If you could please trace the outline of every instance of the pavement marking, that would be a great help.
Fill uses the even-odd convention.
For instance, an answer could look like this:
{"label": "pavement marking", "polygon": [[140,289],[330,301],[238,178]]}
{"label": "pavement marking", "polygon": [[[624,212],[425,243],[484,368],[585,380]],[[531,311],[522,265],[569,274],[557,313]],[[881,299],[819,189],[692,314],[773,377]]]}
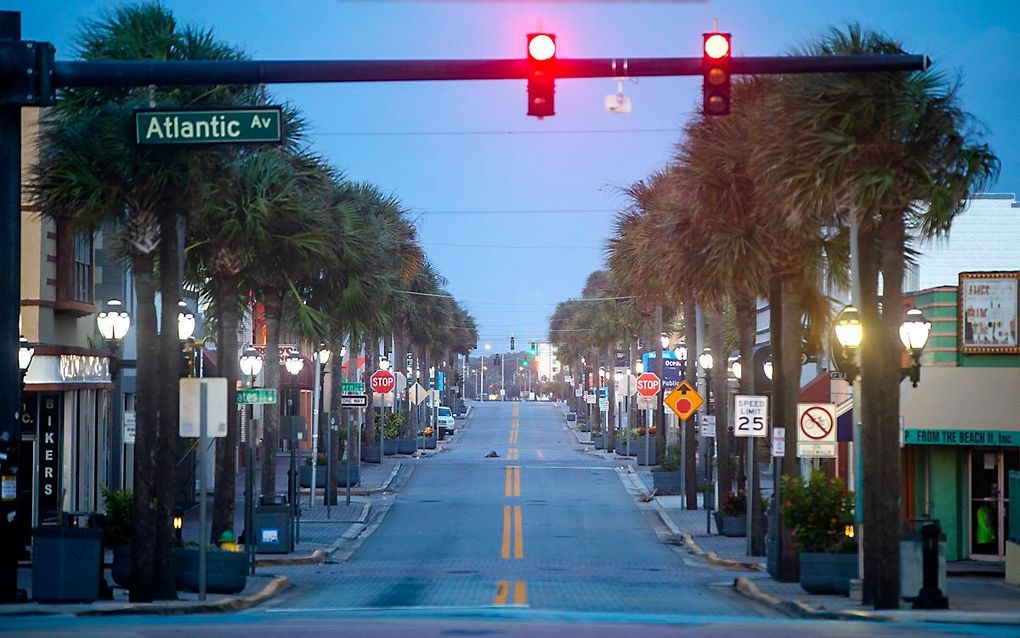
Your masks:
{"label": "pavement marking", "polygon": [[514,508],[515,537],[514,554],[516,559],[523,559],[524,554],[523,549],[523,539],[522,518],[521,505],[515,505]]}
{"label": "pavement marking", "polygon": [[527,592],[526,581],[522,580],[515,580],[514,585],[513,604],[518,605],[525,605],[527,602]]}
{"label": "pavement marking", "polygon": [[513,493],[513,497],[520,497],[521,491],[520,466],[514,466],[513,469],[514,478]]}
{"label": "pavement marking", "polygon": [[494,605],[506,605],[508,601],[509,587],[509,581],[504,579],[497,582],[497,588],[494,600]]}
{"label": "pavement marking", "polygon": [[507,455],[507,460],[519,460],[519,450],[516,448],[509,448]]}
{"label": "pavement marking", "polygon": [[511,510],[510,505],[504,505],[502,544],[501,549],[501,558],[507,561],[510,557],[511,531]]}
{"label": "pavement marking", "polygon": [[505,497],[512,497],[512,466],[505,466],[505,486],[504,493]]}

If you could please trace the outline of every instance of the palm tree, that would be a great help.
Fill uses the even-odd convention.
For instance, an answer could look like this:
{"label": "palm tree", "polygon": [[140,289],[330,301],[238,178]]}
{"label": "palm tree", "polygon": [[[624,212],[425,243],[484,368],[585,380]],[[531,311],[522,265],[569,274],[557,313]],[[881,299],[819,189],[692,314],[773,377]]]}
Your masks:
{"label": "palm tree", "polygon": [[[783,93],[783,132],[796,131],[796,142],[777,143],[772,159],[783,158],[784,165],[771,164],[771,171],[790,199],[800,203],[793,211],[799,215],[835,200],[840,203],[839,211],[856,225],[860,268],[860,307],[865,335],[861,353],[862,429],[870,434],[862,444],[864,487],[862,519],[870,530],[864,536],[864,601],[878,608],[895,608],[899,601],[899,508],[888,493],[899,493],[900,477],[898,430],[900,349],[897,334],[902,318],[902,286],[905,257],[910,239],[949,232],[954,217],[963,210],[968,194],[985,187],[997,174],[1000,164],[991,150],[976,137],[972,117],[959,106],[958,84],[931,70],[923,72],[806,77],[791,81]],[[852,24],[844,29],[835,29],[806,49],[814,55],[903,54],[900,42]]]}
{"label": "palm tree", "polygon": [[[180,285],[177,273],[176,215],[189,209],[207,164],[220,161],[216,151],[199,153],[173,149],[156,152],[134,146],[124,125],[134,109],[153,102],[167,106],[234,102],[242,87],[158,88],[148,89],[74,89],[63,91],[56,106],[47,111],[42,121],[40,159],[32,178],[32,191],[46,215],[71,220],[80,230],[93,231],[108,220],[120,221],[123,251],[131,262],[137,302],[135,324],[138,347],[135,467],[146,469],[135,473],[132,537],[154,541],[140,544],[133,554],[131,599],[139,601],[175,597],[170,520],[175,500],[174,470],[177,459],[177,374],[180,356],[176,330],[170,328],[157,337],[155,297],[157,282],[154,269],[158,252],[161,264],[159,286],[162,299],[162,326],[175,326]],[[158,60],[239,59],[241,53],[214,40],[211,32],[179,27],[170,12],[155,3],[125,7],[83,27],[77,54],[85,60]]]}

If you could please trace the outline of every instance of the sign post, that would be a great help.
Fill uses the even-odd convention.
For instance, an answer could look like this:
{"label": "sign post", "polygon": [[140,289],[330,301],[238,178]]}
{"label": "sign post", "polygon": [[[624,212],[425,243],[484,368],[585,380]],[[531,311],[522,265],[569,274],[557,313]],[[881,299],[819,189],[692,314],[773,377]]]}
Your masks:
{"label": "sign post", "polygon": [[836,454],[836,405],[828,403],[813,404],[800,402],[797,406],[797,428],[796,453],[799,458],[834,458]]}
{"label": "sign post", "polygon": [[756,439],[766,437],[768,433],[768,397],[759,395],[736,395],[735,400],[735,425],[734,432],[735,436],[747,438],[747,465],[749,469],[747,481],[746,528],[747,554],[752,556],[754,539],[752,533],[753,521],[753,499],[757,497],[756,485],[757,481],[757,467],[755,455],[755,445]]}

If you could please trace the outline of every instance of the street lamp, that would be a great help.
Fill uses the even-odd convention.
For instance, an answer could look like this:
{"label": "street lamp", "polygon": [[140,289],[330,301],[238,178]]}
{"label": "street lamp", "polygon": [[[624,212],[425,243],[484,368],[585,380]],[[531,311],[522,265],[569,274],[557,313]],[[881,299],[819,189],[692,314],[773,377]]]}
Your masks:
{"label": "street lamp", "polygon": [[241,372],[248,378],[248,386],[252,385],[256,376],[261,372],[264,362],[262,355],[252,346],[247,346],[238,360]]}
{"label": "street lamp", "polygon": [[298,351],[291,351],[285,359],[285,367],[292,376],[297,376],[303,370],[304,360]]}
{"label": "street lamp", "polygon": [[25,377],[33,359],[35,350],[33,346],[22,334],[19,339],[19,367],[22,386],[24,386]]}
{"label": "street lamp", "polygon": [[731,372],[734,378],[739,382],[741,378],[742,372],[742,363],[739,357],[733,361],[730,367]]}
{"label": "street lamp", "polygon": [[914,308],[907,311],[906,316],[899,329],[899,335],[902,343],[910,355],[913,362],[907,374],[912,383],[913,387],[917,386],[920,379],[920,358],[928,339],[931,329],[931,324],[924,316],[921,310]]}
{"label": "street lamp", "polygon": [[856,362],[856,354],[860,347],[863,340],[863,327],[859,312],[854,306],[845,306],[837,317],[833,329],[837,340],[842,349],[842,357],[837,361],[837,365],[845,372],[848,381],[852,384],[859,371]]}
{"label": "street lamp", "polygon": [[670,340],[670,336],[665,333],[661,333],[660,338],[660,343],[663,350],[669,349]]}
{"label": "street lamp", "polygon": [[100,332],[104,339],[114,345],[122,340],[128,331],[130,326],[130,314],[124,309],[121,301],[116,299],[112,299],[107,302],[107,309],[99,313],[97,317],[97,325]]}
{"label": "street lamp", "polygon": [[380,357],[379,364],[379,369],[385,371],[389,370],[390,366],[390,363],[387,357]]}
{"label": "street lamp", "polygon": [[707,371],[711,371],[713,367],[714,359],[710,348],[706,347],[698,358],[698,362],[701,368]]}
{"label": "street lamp", "polygon": [[196,320],[194,315],[190,310],[185,301],[178,301],[179,311],[177,318],[178,326],[178,340],[184,342],[191,338],[194,332],[196,324]]}
{"label": "street lamp", "polygon": [[644,366],[643,362],[639,360],[635,362],[634,366],[634,370],[638,375],[643,374],[644,370]]}
{"label": "street lamp", "polygon": [[770,381],[773,379],[774,372],[774,368],[773,361],[771,355],[767,359],[763,364],[763,372],[766,378]]}
{"label": "street lamp", "polygon": [[688,361],[688,351],[685,343],[681,342],[674,349],[674,354],[680,362],[680,372],[681,378],[686,378]]}

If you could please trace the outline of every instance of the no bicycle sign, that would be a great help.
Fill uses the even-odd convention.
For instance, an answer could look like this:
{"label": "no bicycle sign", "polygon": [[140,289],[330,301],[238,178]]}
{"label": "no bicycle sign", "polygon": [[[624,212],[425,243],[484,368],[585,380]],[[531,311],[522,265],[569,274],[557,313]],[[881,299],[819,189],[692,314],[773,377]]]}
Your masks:
{"label": "no bicycle sign", "polygon": [[814,404],[806,403],[799,403],[797,413],[797,456],[803,458],[834,458],[836,454],[836,405],[827,403]]}

